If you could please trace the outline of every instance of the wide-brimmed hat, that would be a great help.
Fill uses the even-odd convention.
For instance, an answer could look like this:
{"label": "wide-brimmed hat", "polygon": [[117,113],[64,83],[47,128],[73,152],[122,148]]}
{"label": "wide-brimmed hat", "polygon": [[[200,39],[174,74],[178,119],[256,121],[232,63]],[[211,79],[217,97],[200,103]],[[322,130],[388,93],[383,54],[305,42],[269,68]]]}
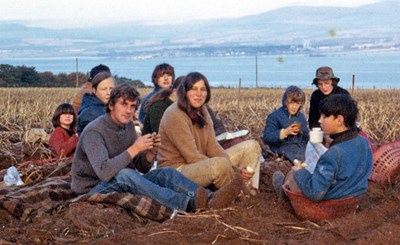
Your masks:
{"label": "wide-brimmed hat", "polygon": [[313,83],[313,84],[317,84],[318,82],[318,80],[335,80],[336,82],[336,83],[340,81],[340,78],[336,77],[333,72],[332,68],[330,67],[324,66],[326,67],[321,67],[316,70],[316,78],[314,78]]}

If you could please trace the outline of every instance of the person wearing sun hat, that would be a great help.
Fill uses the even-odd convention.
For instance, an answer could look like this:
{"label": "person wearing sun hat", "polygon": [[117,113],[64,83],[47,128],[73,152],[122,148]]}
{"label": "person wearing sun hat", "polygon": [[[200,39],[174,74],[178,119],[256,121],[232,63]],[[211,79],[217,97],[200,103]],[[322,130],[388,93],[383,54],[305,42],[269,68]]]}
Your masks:
{"label": "person wearing sun hat", "polygon": [[319,67],[316,71],[316,76],[314,79],[312,84],[315,84],[318,89],[313,92],[311,96],[310,102],[309,117],[309,128],[311,129],[315,127],[321,127],[318,121],[320,117],[319,106],[321,101],[326,98],[332,94],[345,94],[349,95],[348,91],[338,86],[338,82],[340,81],[340,78],[336,77],[333,72],[332,68],[327,66],[322,66],[324,67]]}

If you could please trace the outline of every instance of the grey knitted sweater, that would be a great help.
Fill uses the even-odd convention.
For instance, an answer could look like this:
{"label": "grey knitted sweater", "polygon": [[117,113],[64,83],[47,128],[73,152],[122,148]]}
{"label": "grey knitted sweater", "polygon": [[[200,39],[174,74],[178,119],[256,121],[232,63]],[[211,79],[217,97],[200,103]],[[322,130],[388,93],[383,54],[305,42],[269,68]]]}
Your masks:
{"label": "grey knitted sweater", "polygon": [[95,120],[87,126],[81,135],[75,153],[72,165],[72,176],[71,189],[78,194],[88,192],[101,181],[109,181],[121,170],[125,168],[134,168],[143,173],[148,172],[152,164],[148,162],[143,152],[132,159],[127,150],[135,141],[137,137],[133,121],[129,122],[125,127],[121,127],[114,123],[108,113],[106,113]]}

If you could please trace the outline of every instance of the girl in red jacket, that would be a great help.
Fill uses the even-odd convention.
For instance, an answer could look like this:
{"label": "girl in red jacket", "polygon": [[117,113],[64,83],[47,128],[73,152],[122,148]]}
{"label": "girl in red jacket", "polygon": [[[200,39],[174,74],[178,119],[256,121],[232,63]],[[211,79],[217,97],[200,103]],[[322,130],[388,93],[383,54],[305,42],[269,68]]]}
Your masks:
{"label": "girl in red jacket", "polygon": [[76,132],[75,128],[77,120],[76,114],[72,105],[68,103],[63,103],[58,106],[53,115],[52,120],[53,125],[55,129],[51,135],[49,142],[50,147],[51,147],[59,158],[66,157],[72,157],[75,151],[79,138]]}

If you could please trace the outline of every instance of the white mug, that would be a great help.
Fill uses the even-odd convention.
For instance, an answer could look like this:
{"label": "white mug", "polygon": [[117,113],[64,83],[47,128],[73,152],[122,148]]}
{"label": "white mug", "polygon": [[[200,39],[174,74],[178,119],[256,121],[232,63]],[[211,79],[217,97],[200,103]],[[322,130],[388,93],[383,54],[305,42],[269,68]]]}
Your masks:
{"label": "white mug", "polygon": [[321,131],[321,128],[312,128],[312,130],[310,132],[310,142],[314,144],[322,143],[323,141],[323,131]]}

